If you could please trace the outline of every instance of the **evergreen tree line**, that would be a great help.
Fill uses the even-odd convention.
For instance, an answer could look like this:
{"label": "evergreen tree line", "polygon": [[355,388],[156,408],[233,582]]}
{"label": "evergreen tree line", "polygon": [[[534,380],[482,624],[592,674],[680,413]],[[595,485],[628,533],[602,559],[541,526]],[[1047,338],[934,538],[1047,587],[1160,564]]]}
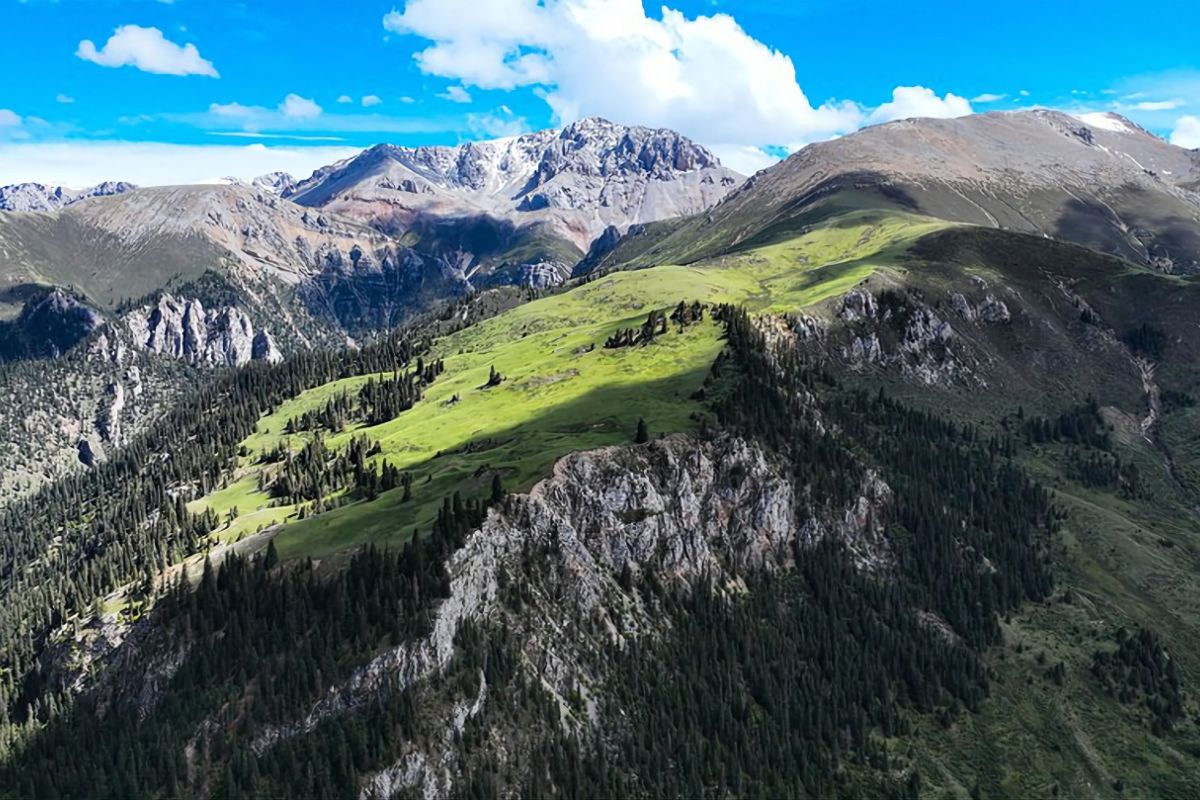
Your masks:
{"label": "evergreen tree line", "polygon": [[1114,449],[1111,433],[1111,426],[1104,421],[1095,398],[1089,396],[1085,403],[1064,411],[1055,419],[1038,416],[1025,419],[1022,411],[1018,411],[1018,420],[1023,419],[1020,428],[1028,445],[1064,443],[1072,446],[1066,453],[1066,472],[1070,477],[1086,486],[1119,491],[1124,497],[1137,497],[1141,490],[1140,476],[1136,464],[1124,461]]}
{"label": "evergreen tree line", "polygon": [[1140,704],[1150,712],[1152,730],[1157,735],[1165,735],[1184,717],[1183,695],[1178,667],[1163,647],[1159,638],[1153,631],[1143,627],[1131,636],[1123,628],[1118,630],[1116,637],[1117,650],[1099,650],[1094,653],[1091,671],[1108,693],[1126,704]]}
{"label": "evergreen tree line", "polygon": [[[715,312],[725,326],[728,354],[718,362],[708,393],[719,421],[760,439],[788,457],[803,504],[813,513],[837,514],[856,498],[865,465],[877,466],[893,491],[893,501],[882,510],[902,573],[918,606],[938,613],[967,641],[977,647],[996,641],[1000,631],[996,617],[1027,599],[1041,600],[1053,589],[1047,546],[1058,522],[1048,493],[1011,461],[1012,443],[998,436],[985,436],[971,425],[958,425],[929,412],[912,409],[879,393],[844,387],[819,364],[810,363],[796,347],[770,349],[744,310],[724,305]],[[720,375],[731,369],[736,378]]]}
{"label": "evergreen tree line", "polygon": [[431,379],[441,370],[441,362],[420,363],[418,370],[406,370],[430,345],[433,335],[474,320],[464,309],[460,316],[421,327],[399,329],[357,350],[300,352],[275,365],[255,363],[221,373],[216,379],[181,398],[177,405],[151,428],[92,469],[63,478],[0,510],[0,753],[12,739],[12,725],[45,714],[47,684],[37,658],[52,631],[85,613],[93,601],[132,580],[146,580],[199,549],[218,522],[210,513],[190,514],[185,503],[218,488],[237,462],[241,440],[251,433],[260,416],[307,389],[354,375],[392,372],[394,381],[376,381],[367,400],[376,413],[392,406],[412,381]]}
{"label": "evergreen tree line", "polygon": [[[261,770],[251,744],[265,726],[289,724],[304,716],[329,688],[347,680],[355,669],[381,650],[428,634],[436,606],[449,592],[445,561],[483,521],[487,503],[447,496],[428,535],[415,534],[402,548],[366,547],[336,570],[319,570],[311,561],[280,565],[272,543],[264,555],[250,558],[230,555],[216,567],[208,560],[197,587],[180,578],[151,611],[159,647],[167,653],[183,652],[182,661],[152,708],[139,710],[137,691],[117,699],[122,705],[107,706],[106,692],[84,695],[68,714],[50,721],[0,766],[0,797],[175,797],[196,795],[200,787],[212,788],[214,797],[255,796],[341,796],[356,782],[340,780],[340,771],[325,764],[333,758],[279,762],[305,750],[308,736],[298,732],[295,745],[284,743],[277,754],[267,749]],[[388,703],[387,726],[367,713],[373,739],[393,745],[392,732],[403,733],[411,712],[404,693],[396,690],[381,693]],[[281,791],[324,776],[301,792]]]}

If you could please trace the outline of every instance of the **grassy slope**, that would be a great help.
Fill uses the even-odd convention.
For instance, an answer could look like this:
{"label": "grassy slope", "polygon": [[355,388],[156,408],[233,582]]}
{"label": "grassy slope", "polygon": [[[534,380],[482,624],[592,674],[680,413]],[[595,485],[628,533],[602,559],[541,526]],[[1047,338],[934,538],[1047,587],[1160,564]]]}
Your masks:
{"label": "grassy slope", "polygon": [[[640,416],[655,434],[691,429],[698,405],[690,400],[721,346],[716,327],[709,320],[680,334],[673,330],[651,346],[607,351],[602,343],[615,329],[640,325],[650,310],[674,306],[678,301],[739,302],[761,311],[782,311],[808,306],[844,292],[879,266],[891,265],[911,239],[940,227],[941,223],[914,217],[865,214],[812,230],[800,238],[696,267],[666,266],[614,273],[564,293],[535,301],[439,341],[434,352],[446,360],[446,370],[416,407],[389,422],[369,428],[354,427],[328,440],[335,447],[363,433],[381,444],[383,458],[414,474],[414,500],[402,504],[399,490],[299,521],[294,507],[271,507],[258,485],[255,455],[280,443],[287,419],[319,406],[341,391],[353,392],[368,379],[364,376],[337,381],[304,393],[263,418],[245,443],[251,453],[234,482],[192,506],[212,508],[226,518],[235,507],[239,514],[214,533],[221,539],[236,538],[264,526],[288,522],[275,541],[284,557],[323,556],[365,541],[398,541],[432,520],[443,497],[456,490],[481,494],[489,489],[493,470],[501,473],[509,490],[524,490],[546,475],[555,460],[570,451],[629,441]],[[507,378],[498,388],[482,389],[492,365]]]}
{"label": "grassy slope", "polygon": [[[640,323],[648,311],[686,299],[741,302],[758,311],[786,311],[838,295],[884,266],[889,276],[945,292],[967,273],[1016,286],[1041,315],[1062,301],[1039,281],[1069,268],[1061,253],[1047,251],[1045,268],[1020,250],[1003,262],[903,258],[911,239],[937,229],[941,223],[860,210],[808,230],[797,237],[689,267],[665,266],[617,274],[521,307],[437,343],[448,368],[420,405],[390,422],[362,432],[380,441],[387,457],[417,474],[416,500],[402,505],[395,492],[283,527],[277,540],[284,556],[323,555],[362,541],[394,541],[431,518],[441,497],[459,487],[485,492],[493,469],[503,472],[508,489],[527,489],[566,451],[628,440],[639,415],[657,432],[688,429],[695,406],[688,399],[721,344],[709,322],[644,349],[605,351],[600,344],[613,329]],[[982,797],[1180,797],[1198,794],[1200,738],[1192,721],[1164,739],[1151,734],[1143,711],[1120,704],[1101,691],[1088,671],[1093,651],[1109,644],[1116,627],[1151,626],[1179,658],[1193,713],[1200,676],[1200,587],[1195,579],[1198,548],[1195,520],[1183,506],[1154,449],[1137,436],[1123,441],[1123,457],[1135,459],[1148,481],[1148,496],[1134,503],[1063,479],[1061,451],[1035,449],[1023,456],[1069,514],[1053,556],[1061,590],[1050,603],[1028,606],[1005,623],[1005,645],[989,653],[993,690],[978,714],[962,714],[947,728],[927,718],[915,718],[916,735],[896,743],[898,752],[920,768],[927,796],[967,797],[977,783]],[[363,382],[356,378],[312,390],[264,418],[247,444],[255,452],[276,444],[286,418],[323,403],[330,394]],[[1153,280],[1150,294],[1135,289],[1145,274],[1115,274],[1111,264],[1077,264],[1076,280],[1121,287],[1120,296],[1144,297],[1147,307],[1161,308],[1170,280]],[[1011,411],[1010,395],[961,397],[951,393],[932,402],[944,413],[977,420]],[[264,503],[250,465],[240,481],[202,501],[223,512],[235,504],[244,512]],[[1194,445],[1195,409],[1168,414],[1163,431],[1180,454]],[[265,509],[242,514],[222,537],[284,519],[293,509]],[[1133,376],[1126,376],[1106,393],[1130,414],[1141,413]],[[1062,343],[997,340],[1017,361]],[[1075,377],[1045,396],[1046,412],[1066,406],[1080,386]],[[1132,315],[1098,297],[1093,301],[1118,328],[1132,323]],[[509,378],[497,389],[479,390],[492,364]],[[1047,673],[1060,661],[1067,669],[1061,687]],[[463,402],[448,408],[441,402],[457,392]],[[1021,393],[1046,389],[1030,383]],[[1181,369],[1164,364],[1163,375]],[[1175,363],[1189,364],[1187,351]]]}
{"label": "grassy slope", "polygon": [[[1052,555],[1058,591],[1044,604],[1030,604],[1004,622],[1004,644],[988,653],[992,691],[978,714],[963,714],[947,728],[928,718],[916,718],[916,737],[898,743],[898,750],[913,755],[932,797],[967,797],[977,783],[982,797],[1192,797],[1200,792],[1200,732],[1194,720],[1183,720],[1168,737],[1154,736],[1143,708],[1125,705],[1105,694],[1089,671],[1094,652],[1111,648],[1116,629],[1146,626],[1158,632],[1181,668],[1191,714],[1197,713],[1197,678],[1200,674],[1200,631],[1196,623],[1200,589],[1195,580],[1196,526],[1173,500],[1170,484],[1152,475],[1155,452],[1135,443],[1121,451],[1148,474],[1147,497],[1133,502],[1062,479],[1063,447],[1040,448],[1023,456],[1026,466],[1054,491],[1057,505],[1068,513]],[[1060,662],[1066,669],[1061,686],[1052,679],[1049,670]]]}

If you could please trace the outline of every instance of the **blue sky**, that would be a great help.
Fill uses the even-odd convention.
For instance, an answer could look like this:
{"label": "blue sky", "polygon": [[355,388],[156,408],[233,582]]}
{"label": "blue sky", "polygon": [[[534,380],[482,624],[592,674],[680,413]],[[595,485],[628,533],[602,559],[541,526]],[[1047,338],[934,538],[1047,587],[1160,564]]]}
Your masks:
{"label": "blue sky", "polygon": [[1200,58],[1193,34],[1200,29],[1200,3],[1145,3],[1132,12],[1128,1],[954,3],[814,0],[803,2],[669,0],[663,5],[622,0],[386,0],[218,2],[211,0],[0,0],[0,184],[26,179],[79,185],[106,177],[162,184],[285,169],[301,174],[372,143],[447,144],[547,127],[595,113],[623,122],[674,127],[712,148],[734,167],[749,172],[806,143],[903,116],[947,116],[1045,105],[1079,113],[1114,109],[1178,144],[1200,148]]}

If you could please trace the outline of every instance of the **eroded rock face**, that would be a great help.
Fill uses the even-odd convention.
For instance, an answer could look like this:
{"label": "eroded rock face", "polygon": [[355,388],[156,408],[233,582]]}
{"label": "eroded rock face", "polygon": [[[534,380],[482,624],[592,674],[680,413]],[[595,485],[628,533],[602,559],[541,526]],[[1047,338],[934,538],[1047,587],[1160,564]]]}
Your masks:
{"label": "eroded rock face", "polygon": [[[877,296],[868,288],[858,287],[845,294],[835,307],[837,320],[825,333],[830,346],[804,327],[794,331],[797,340],[815,345],[836,356],[850,368],[858,370],[873,367],[898,370],[905,378],[927,386],[980,385],[984,380],[976,369],[977,361],[968,342],[962,339],[949,320],[943,316],[944,310],[933,307],[919,292],[907,294],[885,291]],[[1011,319],[1007,306],[990,293],[976,306],[963,295],[956,293],[949,297],[949,307],[967,322],[997,324]]]}
{"label": "eroded rock face", "polygon": [[847,322],[865,319],[874,319],[878,312],[877,304],[874,296],[869,290],[857,288],[846,293],[842,300],[842,308],[838,315],[840,319]]}
{"label": "eroded rock face", "polygon": [[163,294],[155,305],[129,312],[124,319],[138,346],[191,363],[236,366],[255,360],[278,361],[282,358],[269,332],[263,329],[257,329],[247,314],[235,306],[206,309],[198,299],[187,300]]}
{"label": "eroded rock face", "polygon": [[[510,496],[448,561],[449,595],[438,607],[428,637],[390,649],[359,669],[345,684],[332,688],[305,718],[263,730],[251,747],[260,754],[282,739],[314,729],[326,717],[351,710],[383,691],[395,691],[440,673],[452,661],[458,631],[467,621],[518,624],[503,601],[503,587],[516,576],[530,584],[535,598],[522,611],[522,648],[531,664],[537,661],[539,682],[566,706],[566,695],[599,675],[580,674],[581,663],[601,672],[589,647],[622,648],[629,639],[661,633],[664,620],[621,583],[652,579],[685,592],[710,587],[733,592],[743,590],[745,578],[758,571],[787,569],[796,557],[795,542],[810,546],[832,537],[841,537],[864,568],[889,563],[882,522],[892,491],[873,471],[865,472],[859,497],[827,519],[800,522],[795,488],[785,468],[758,445],[732,436],[707,442],[676,435],[641,446],[611,447],[568,455],[527,496]],[[367,784],[387,794],[405,787],[442,790],[450,785],[446,755],[452,743],[431,743],[425,750],[411,749]],[[479,698],[467,715],[456,709],[455,724],[478,711]],[[591,620],[587,636],[569,620]],[[524,560],[531,552],[541,566],[532,572]]]}
{"label": "eroded rock face", "polygon": [[977,305],[973,304],[961,293],[954,293],[951,297],[951,306],[963,319],[973,322],[977,321],[993,324],[1009,323],[1012,317],[1008,307],[1005,302],[999,299],[989,291]]}

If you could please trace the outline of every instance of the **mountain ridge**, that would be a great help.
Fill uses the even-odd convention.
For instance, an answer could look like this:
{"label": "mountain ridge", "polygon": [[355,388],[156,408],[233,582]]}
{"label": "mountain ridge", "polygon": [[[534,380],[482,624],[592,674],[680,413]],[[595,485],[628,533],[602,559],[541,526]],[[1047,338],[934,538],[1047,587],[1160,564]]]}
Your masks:
{"label": "mountain ridge", "polygon": [[449,215],[486,214],[521,221],[547,221],[583,251],[611,223],[623,228],[654,219],[693,213],[716,202],[744,178],[723,166],[711,152],[672,130],[619,125],[597,118],[588,118],[560,128],[456,146],[408,148],[382,144],[316,172],[284,194],[300,204],[335,209],[369,221],[386,230],[398,230],[416,214],[440,211]]}
{"label": "mountain ridge", "polygon": [[954,119],[917,118],[876,125],[837,139],[808,145],[776,165],[753,176],[717,207],[655,236],[642,263],[695,259],[785,238],[820,216],[861,205],[885,206],[958,222],[1015,230],[1069,241],[1165,272],[1200,272],[1200,195],[1194,189],[1200,177],[1200,153],[1173,146],[1113,113],[1103,117],[1101,126],[1055,110],[993,112]]}
{"label": "mountain ridge", "polygon": [[0,211],[13,211],[40,212],[57,210],[89,198],[109,196],[135,190],[139,187],[131,183],[119,181],[107,181],[82,189],[72,189],[61,186],[50,186],[39,183],[23,183],[0,186]]}

